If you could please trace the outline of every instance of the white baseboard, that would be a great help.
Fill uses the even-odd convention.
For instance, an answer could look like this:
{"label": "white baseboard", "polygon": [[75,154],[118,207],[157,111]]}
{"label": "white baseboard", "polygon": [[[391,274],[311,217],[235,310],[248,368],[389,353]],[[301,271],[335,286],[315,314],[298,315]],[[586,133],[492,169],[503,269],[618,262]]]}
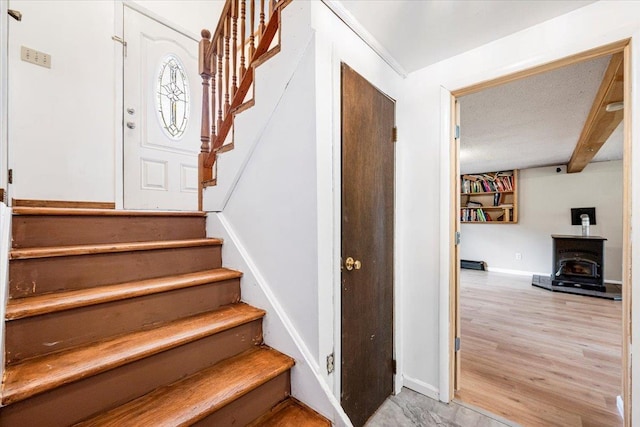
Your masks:
{"label": "white baseboard", "polygon": [[535,275],[546,276],[550,276],[550,273],[545,273],[526,271],[521,270],[507,269],[492,267],[487,267],[487,271],[492,272],[500,273],[517,275],[524,276],[531,276]]}
{"label": "white baseboard", "polygon": [[621,396],[617,396],[616,399],[617,408],[621,417],[624,417],[624,405],[623,400]]}
{"label": "white baseboard", "polygon": [[408,388],[419,393],[436,400],[440,400],[439,390],[435,387],[422,381],[404,375],[403,377],[404,387]]}

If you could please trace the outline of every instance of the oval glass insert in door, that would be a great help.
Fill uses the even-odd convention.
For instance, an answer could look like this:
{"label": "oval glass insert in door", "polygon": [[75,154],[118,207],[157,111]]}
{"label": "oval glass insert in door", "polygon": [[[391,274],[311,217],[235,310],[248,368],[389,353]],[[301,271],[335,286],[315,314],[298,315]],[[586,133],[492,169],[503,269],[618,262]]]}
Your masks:
{"label": "oval glass insert in door", "polygon": [[190,108],[190,102],[189,83],[188,78],[179,58],[171,53],[163,58],[160,65],[158,75],[156,82],[156,109],[160,126],[166,135],[173,140],[178,140],[182,138],[186,129],[189,118]]}

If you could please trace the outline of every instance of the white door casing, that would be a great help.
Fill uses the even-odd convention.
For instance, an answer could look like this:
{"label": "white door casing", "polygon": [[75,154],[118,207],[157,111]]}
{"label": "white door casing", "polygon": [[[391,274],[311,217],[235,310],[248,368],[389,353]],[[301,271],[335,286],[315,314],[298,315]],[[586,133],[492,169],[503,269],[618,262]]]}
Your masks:
{"label": "white door casing", "polygon": [[124,6],[124,35],[127,42],[124,61],[124,113],[124,150],[124,208],[132,209],[196,210],[197,206],[198,177],[197,160],[200,144],[199,107],[201,103],[201,93],[197,71],[198,42],[134,10]]}

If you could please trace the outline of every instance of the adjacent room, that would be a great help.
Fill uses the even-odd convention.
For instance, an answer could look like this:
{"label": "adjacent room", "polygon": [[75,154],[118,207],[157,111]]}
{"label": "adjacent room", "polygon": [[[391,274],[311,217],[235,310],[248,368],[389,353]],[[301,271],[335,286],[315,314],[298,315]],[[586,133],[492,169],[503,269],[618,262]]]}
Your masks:
{"label": "adjacent room", "polygon": [[623,207],[622,57],[607,55],[460,97],[460,212],[461,230],[460,311],[461,345],[460,374],[456,398],[522,425],[622,425],[619,397],[622,389],[621,367],[622,321],[621,286],[622,275]]}

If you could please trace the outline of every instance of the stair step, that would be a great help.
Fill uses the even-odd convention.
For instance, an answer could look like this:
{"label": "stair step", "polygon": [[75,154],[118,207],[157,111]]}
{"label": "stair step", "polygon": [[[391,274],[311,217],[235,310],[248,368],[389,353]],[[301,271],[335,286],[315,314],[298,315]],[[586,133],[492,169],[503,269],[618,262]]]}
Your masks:
{"label": "stair step", "polygon": [[293,398],[289,398],[277,405],[258,419],[251,423],[246,427],[297,427],[301,426],[308,427],[331,427],[330,421],[307,406]]}
{"label": "stair step", "polygon": [[120,427],[154,425],[177,426],[190,425],[204,418],[251,391],[289,370],[294,364],[293,359],[270,348],[263,347],[249,350],[175,383],[158,389],[140,398],[77,425],[81,427],[116,425]]}
{"label": "stair step", "polygon": [[172,322],[153,329],[136,332],[110,339],[105,341],[31,359],[5,367],[4,386],[1,404],[6,405],[101,372],[106,371],[149,356],[205,337],[263,317],[265,311],[240,303],[227,306],[215,311]]}
{"label": "stair step", "polygon": [[113,285],[107,285],[86,289],[67,291],[9,300],[6,309],[6,320],[13,320],[57,312],[82,307],[158,293],[242,277],[241,272],[224,268],[219,268],[211,270],[166,277],[136,281]]}
{"label": "stair step", "polygon": [[[105,412],[138,398],[160,387],[173,383],[214,365],[262,343],[262,318],[226,330],[118,367],[50,390],[21,401],[0,408],[0,427],[40,426],[55,427],[67,427]],[[270,391],[268,401],[252,416],[229,426],[245,425],[288,396],[285,381],[290,376],[288,372],[259,389],[246,395],[243,399],[254,399],[256,394],[263,397],[265,391]],[[231,414],[237,419],[238,412],[232,411],[239,406],[234,403],[215,413],[217,419],[223,413]],[[224,427],[222,422],[215,427]],[[68,408],[61,412],[60,408]]]}
{"label": "stair step", "polygon": [[207,238],[203,239],[196,239],[165,241],[139,242],[134,242],[107,244],[67,246],[37,248],[15,249],[11,250],[10,255],[10,259],[14,260],[21,259],[28,259],[86,255],[93,254],[116,253],[142,251],[158,249],[167,249],[206,246],[219,246],[223,244],[222,239],[212,238]]}
{"label": "stair step", "polygon": [[14,207],[12,211],[13,215],[41,215],[64,216],[70,215],[81,216],[122,216],[163,217],[206,217],[206,212],[198,211],[174,211],[124,210],[102,209],[66,208],[27,207]]}
{"label": "stair step", "polygon": [[221,239],[191,239],[163,242],[118,243],[102,245],[85,245],[66,247],[53,247],[20,249],[12,251],[9,273],[10,298],[18,298],[63,291],[93,287],[202,271],[221,267]]}
{"label": "stair step", "polygon": [[27,207],[21,206],[19,207],[14,207],[12,211],[13,215],[80,215],[103,216],[185,216],[206,217],[208,213],[200,211],[149,211],[139,210],[135,211],[131,210],[101,209],[69,208],[55,208],[33,207]]}
{"label": "stair step", "polygon": [[220,272],[215,270],[176,276],[170,276],[116,285],[109,285],[76,291],[61,292],[8,300],[9,317],[14,314],[13,308],[20,310],[22,315],[38,314],[34,316],[13,319],[6,322],[5,339],[5,360],[9,364],[105,340],[139,330],[145,330],[180,319],[214,310],[240,301],[240,273],[227,270]]}
{"label": "stair step", "polygon": [[189,239],[206,238],[205,226],[206,216],[203,212],[176,212],[130,211],[90,209],[23,208],[14,208],[12,226],[12,244],[14,249],[27,248],[133,242]]}

